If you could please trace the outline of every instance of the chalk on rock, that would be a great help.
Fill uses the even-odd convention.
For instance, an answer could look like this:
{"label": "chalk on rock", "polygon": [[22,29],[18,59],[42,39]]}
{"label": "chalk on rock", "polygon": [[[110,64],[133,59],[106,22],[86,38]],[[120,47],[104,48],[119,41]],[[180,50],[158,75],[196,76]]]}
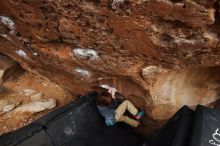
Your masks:
{"label": "chalk on rock", "polygon": [[102,84],[102,85],[99,86],[106,89],[112,88],[110,86],[106,84]]}
{"label": "chalk on rock", "polygon": [[0,16],[0,22],[1,22],[5,25],[11,30],[14,30],[15,28],[15,24],[13,20],[9,17],[5,16]]}
{"label": "chalk on rock", "polygon": [[88,59],[95,60],[99,58],[98,55],[98,54],[95,50],[91,49],[77,48],[75,49],[74,50],[74,54],[78,57],[85,59]]}
{"label": "chalk on rock", "polygon": [[90,72],[87,70],[79,68],[76,68],[75,71],[83,77],[89,77],[90,76]]}
{"label": "chalk on rock", "polygon": [[26,58],[24,59],[29,59],[28,55],[22,50],[21,49],[14,51],[21,57]]}
{"label": "chalk on rock", "polygon": [[126,0],[113,0],[111,5],[113,9],[116,9],[116,5],[124,3]]}
{"label": "chalk on rock", "polygon": [[39,101],[33,101],[22,105],[15,109],[15,112],[28,112],[35,113],[43,111],[47,109],[51,109],[55,107],[56,107],[56,100],[51,98],[49,99],[42,99]]}

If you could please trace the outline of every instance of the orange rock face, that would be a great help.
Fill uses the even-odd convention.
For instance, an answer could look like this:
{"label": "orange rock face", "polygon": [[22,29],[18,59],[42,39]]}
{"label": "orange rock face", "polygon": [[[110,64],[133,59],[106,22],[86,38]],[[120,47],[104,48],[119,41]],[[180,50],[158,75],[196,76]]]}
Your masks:
{"label": "orange rock face", "polygon": [[[220,65],[220,45],[219,41],[220,27],[220,19],[219,2],[216,0],[64,0],[60,1],[56,0],[39,0],[35,1],[23,0],[1,0],[0,5],[0,52],[9,56],[17,61],[26,69],[45,77],[69,90],[76,95],[81,95],[93,90],[102,85],[114,86],[140,107],[144,108],[151,118],[161,120],[169,117],[181,106],[185,104],[192,106],[196,104],[207,104],[215,101],[219,96],[216,91],[219,82],[216,77],[216,85],[212,93],[208,94],[207,100],[200,100],[200,90],[188,90],[184,88],[192,83],[186,83],[186,80],[191,80],[195,77],[190,75],[195,73],[193,69]],[[210,75],[209,68],[206,68],[203,74],[193,82],[201,82],[206,75]],[[179,81],[180,87],[176,89],[177,84],[170,81],[171,79]],[[181,96],[179,90],[184,89],[187,95]],[[181,69],[185,68],[191,68],[186,71]],[[207,80],[211,85],[213,80]],[[195,74],[200,74],[200,70]],[[183,81],[182,76],[186,76]],[[167,110],[164,110],[167,104]],[[168,89],[173,91],[168,92]]]}

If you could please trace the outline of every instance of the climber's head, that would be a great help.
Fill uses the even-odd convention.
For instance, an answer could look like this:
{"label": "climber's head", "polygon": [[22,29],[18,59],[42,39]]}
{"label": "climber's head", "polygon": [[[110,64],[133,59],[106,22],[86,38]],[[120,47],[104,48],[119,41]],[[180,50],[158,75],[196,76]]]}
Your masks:
{"label": "climber's head", "polygon": [[112,100],[112,96],[109,92],[105,91],[107,92],[103,92],[99,94],[98,95],[96,100],[97,104],[97,105],[102,106],[109,106],[112,102],[113,98]]}

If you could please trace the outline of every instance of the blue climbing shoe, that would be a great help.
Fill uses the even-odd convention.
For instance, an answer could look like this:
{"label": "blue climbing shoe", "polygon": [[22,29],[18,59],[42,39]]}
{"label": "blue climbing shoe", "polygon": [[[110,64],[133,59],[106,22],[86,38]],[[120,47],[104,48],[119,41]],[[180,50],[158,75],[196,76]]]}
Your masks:
{"label": "blue climbing shoe", "polygon": [[107,126],[114,126],[115,124],[115,120],[113,119],[105,119],[105,122]]}

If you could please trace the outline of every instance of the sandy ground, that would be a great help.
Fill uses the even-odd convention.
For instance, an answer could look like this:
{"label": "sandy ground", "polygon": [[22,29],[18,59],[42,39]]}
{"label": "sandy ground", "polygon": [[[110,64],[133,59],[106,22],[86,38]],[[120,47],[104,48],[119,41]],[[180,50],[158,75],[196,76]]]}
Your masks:
{"label": "sandy ground", "polygon": [[[57,108],[62,106],[74,100],[74,97],[67,91],[66,91],[57,85],[49,81],[39,77],[33,74],[29,73],[26,72],[16,79],[10,79],[4,82],[3,85],[5,88],[5,92],[1,94],[0,95],[0,102],[3,101],[11,104],[15,107],[12,110],[5,112],[0,111],[0,134],[6,133],[20,128],[28,124],[38,118]],[[38,93],[42,93],[44,99],[56,99],[56,107],[51,109],[46,109],[40,112],[15,112],[17,108],[26,103],[30,103],[32,99],[31,98],[31,97],[26,95],[23,90],[26,90],[24,89],[34,91]]]}

